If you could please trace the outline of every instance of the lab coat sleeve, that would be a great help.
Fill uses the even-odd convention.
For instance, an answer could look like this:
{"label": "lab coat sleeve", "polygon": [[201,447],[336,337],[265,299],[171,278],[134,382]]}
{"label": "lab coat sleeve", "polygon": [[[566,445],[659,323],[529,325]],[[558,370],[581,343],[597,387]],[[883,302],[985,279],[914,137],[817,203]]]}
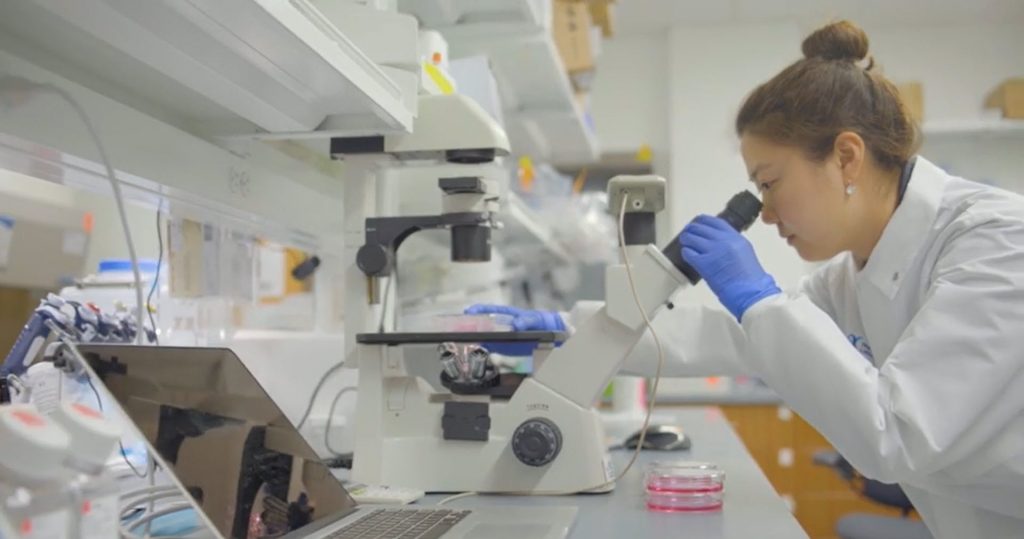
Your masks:
{"label": "lab coat sleeve", "polygon": [[[664,309],[652,320],[652,324],[661,342],[665,357],[661,376],[684,377],[739,375],[747,373],[741,360],[746,341],[742,328],[728,312],[722,309],[693,304],[676,304],[672,310]],[[626,359],[621,369],[621,374],[648,377],[654,377],[657,371],[658,355],[654,340],[648,330],[643,336]],[[570,314],[572,324],[576,326],[603,306],[603,302],[579,302]]]}
{"label": "lab coat sleeve", "polygon": [[744,315],[743,324],[751,347],[747,359],[752,369],[818,430],[864,475],[888,482],[920,483],[936,472],[953,481],[966,481],[1010,457],[1011,447],[1001,457],[991,444],[1024,410],[1024,313],[1024,223],[979,222],[970,226],[949,242],[937,259],[923,304],[880,369],[865,361],[828,315],[802,294],[779,296],[759,302]]}
{"label": "lab coat sleeve", "polygon": [[[680,377],[725,376],[750,375],[752,371],[745,360],[748,341],[743,329],[731,314],[719,306],[711,307],[699,304],[675,302],[673,310],[663,309],[651,322],[661,342],[665,357],[661,376]],[[626,375],[654,377],[657,371],[658,355],[654,339],[648,330],[626,359],[620,372]],[[837,265],[831,263],[822,267],[801,281],[799,292],[805,294],[817,305],[830,314],[832,311],[827,282]],[[570,324],[577,326],[604,305],[601,301],[579,302],[569,316]]]}

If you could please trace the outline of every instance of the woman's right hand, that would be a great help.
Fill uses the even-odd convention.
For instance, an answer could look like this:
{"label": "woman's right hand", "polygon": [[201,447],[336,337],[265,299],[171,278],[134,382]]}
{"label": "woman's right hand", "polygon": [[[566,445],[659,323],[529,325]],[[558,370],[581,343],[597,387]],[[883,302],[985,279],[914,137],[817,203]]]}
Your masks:
{"label": "woman's right hand", "polygon": [[[514,331],[551,331],[562,332],[566,331],[566,326],[560,315],[556,312],[551,311],[531,310],[502,305],[484,304],[476,304],[465,309],[465,314],[500,314],[512,316],[512,327]],[[536,343],[510,343],[490,342],[483,344],[489,351],[503,355],[516,356],[528,356],[532,354],[537,345]]]}

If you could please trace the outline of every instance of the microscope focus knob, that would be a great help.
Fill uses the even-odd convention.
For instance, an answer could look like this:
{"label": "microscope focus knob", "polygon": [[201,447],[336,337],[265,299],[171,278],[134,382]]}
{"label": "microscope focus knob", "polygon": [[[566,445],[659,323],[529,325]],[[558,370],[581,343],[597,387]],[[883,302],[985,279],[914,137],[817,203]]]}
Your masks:
{"label": "microscope focus knob", "polygon": [[365,244],[358,250],[356,260],[357,265],[361,271],[368,276],[374,276],[387,275],[393,263],[393,255],[381,245]]}
{"label": "microscope focus knob", "polygon": [[515,455],[520,461],[529,466],[543,466],[553,461],[560,452],[562,445],[562,436],[560,430],[555,423],[548,419],[538,417],[524,421],[515,431],[512,438],[512,448]]}

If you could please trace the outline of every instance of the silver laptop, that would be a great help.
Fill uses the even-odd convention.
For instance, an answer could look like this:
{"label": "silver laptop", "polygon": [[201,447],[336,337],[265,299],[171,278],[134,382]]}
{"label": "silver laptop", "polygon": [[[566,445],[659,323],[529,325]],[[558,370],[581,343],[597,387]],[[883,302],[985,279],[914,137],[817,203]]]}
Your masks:
{"label": "silver laptop", "polygon": [[216,528],[221,536],[232,539],[267,537],[329,539],[382,538],[421,539],[459,539],[463,538],[512,539],[529,538],[560,539],[567,536],[576,518],[576,507],[507,506],[473,509],[422,506],[359,507],[231,349],[210,348],[151,347],[116,345],[79,345],[80,350],[96,374],[194,500],[196,506]]}

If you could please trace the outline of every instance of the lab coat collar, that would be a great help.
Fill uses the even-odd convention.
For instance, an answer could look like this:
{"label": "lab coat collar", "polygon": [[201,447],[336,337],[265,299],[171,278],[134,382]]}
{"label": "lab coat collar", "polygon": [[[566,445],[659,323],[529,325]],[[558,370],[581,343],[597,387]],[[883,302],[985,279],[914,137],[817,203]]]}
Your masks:
{"label": "lab coat collar", "polygon": [[858,281],[871,283],[891,299],[906,279],[905,273],[923,245],[922,239],[927,237],[934,224],[945,189],[947,174],[935,165],[922,157],[917,157],[904,198],[894,213],[859,276]]}

